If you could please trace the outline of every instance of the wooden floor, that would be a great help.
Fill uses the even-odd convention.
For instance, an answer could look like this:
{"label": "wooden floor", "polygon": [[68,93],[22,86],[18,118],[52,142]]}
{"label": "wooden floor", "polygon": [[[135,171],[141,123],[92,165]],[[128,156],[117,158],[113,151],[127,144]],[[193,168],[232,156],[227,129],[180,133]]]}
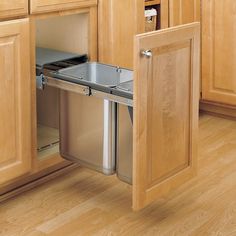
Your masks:
{"label": "wooden floor", "polygon": [[147,208],[138,213],[131,212],[131,187],[119,181],[114,177],[107,177],[86,169],[80,168],[65,176],[59,178],[25,193],[0,205],[0,235],[8,236],[21,235],[39,236],[46,235],[60,236],[97,235],[124,235],[131,236],[144,235],[165,236],[174,235],[219,236],[236,235],[236,122],[203,115],[200,120],[199,163],[199,172],[198,176],[164,199],[157,201]]}

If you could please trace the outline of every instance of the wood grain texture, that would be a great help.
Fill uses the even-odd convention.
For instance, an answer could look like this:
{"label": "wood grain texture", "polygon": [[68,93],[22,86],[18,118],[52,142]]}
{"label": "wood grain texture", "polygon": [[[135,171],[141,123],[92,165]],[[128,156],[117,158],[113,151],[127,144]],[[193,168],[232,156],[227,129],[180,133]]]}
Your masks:
{"label": "wood grain texture", "polygon": [[196,21],[200,21],[200,0],[169,0],[169,25],[170,27],[173,26],[190,23]]}
{"label": "wood grain texture", "polygon": [[29,23],[28,19],[21,20],[9,21],[0,23],[0,80],[1,84],[0,93],[0,110],[1,114],[0,123],[0,174],[0,184],[4,184],[4,183],[28,172],[31,170],[31,111],[30,106],[31,102],[30,91],[30,67],[29,28]]}
{"label": "wood grain texture", "polygon": [[136,34],[144,32],[144,0],[100,0],[98,8],[98,24],[99,30],[98,34],[99,44],[99,62],[106,63],[132,69],[133,67],[133,41]]}
{"label": "wood grain texture", "polygon": [[236,2],[233,0],[218,1],[212,0],[207,1],[202,1],[202,97],[204,100],[232,105],[236,105],[236,55],[235,45],[236,37],[236,30],[235,26],[236,16],[235,10],[236,6]]}
{"label": "wood grain texture", "polygon": [[145,6],[151,6],[156,5],[161,3],[161,0],[146,0],[145,2]]}
{"label": "wood grain texture", "polygon": [[236,106],[229,105],[217,103],[201,100],[200,103],[200,111],[217,116],[222,117],[228,119],[232,119],[236,120]]}
{"label": "wood grain texture", "polygon": [[[197,22],[192,24],[186,25],[136,36],[135,42],[134,97],[134,129],[133,148],[134,152],[133,159],[134,164],[133,169],[133,208],[137,210],[149,204],[154,200],[168,193],[172,189],[191,178],[196,172],[197,146],[198,107],[200,56],[200,26]],[[140,51],[148,49],[152,51],[152,57],[148,58],[140,55]]]}
{"label": "wood grain texture", "polygon": [[0,3],[0,19],[7,18],[16,17],[26,15],[28,14],[28,0],[10,0],[12,1],[6,0],[1,0]]}
{"label": "wood grain texture", "polygon": [[30,13],[32,14],[45,13],[49,12],[66,10],[70,9],[83,8],[97,5],[97,0],[30,0]]}
{"label": "wood grain texture", "polygon": [[235,158],[236,152],[236,122],[206,115],[200,116],[199,149],[198,165],[199,169],[199,175],[166,197],[159,200],[138,213],[132,211],[131,204],[132,187],[119,181],[115,176],[107,177],[89,170],[81,168],[54,180],[0,204],[0,234],[5,236],[22,235],[27,236],[38,235],[43,236],[50,235],[63,236],[67,235],[74,236],[94,235],[98,236],[113,235],[164,236],[175,235],[179,236],[222,235],[226,236],[235,235],[236,205],[236,181],[236,162]]}
{"label": "wood grain texture", "polygon": [[161,0],[161,15],[160,17],[161,29],[164,29],[169,27],[169,0]]}

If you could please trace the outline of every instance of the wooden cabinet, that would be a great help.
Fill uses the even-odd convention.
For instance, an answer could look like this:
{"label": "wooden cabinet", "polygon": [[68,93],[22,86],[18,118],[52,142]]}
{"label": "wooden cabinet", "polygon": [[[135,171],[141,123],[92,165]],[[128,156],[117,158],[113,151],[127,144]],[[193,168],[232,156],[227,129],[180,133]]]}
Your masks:
{"label": "wooden cabinet", "polygon": [[107,63],[133,69],[133,39],[136,34],[145,32],[144,21],[144,13],[145,5],[147,6],[158,5],[158,17],[160,28],[162,29],[173,26],[189,23],[200,20],[200,0],[176,0],[157,0],[146,1],[142,0],[99,0],[99,7],[98,17],[99,23],[99,58],[100,62]]}
{"label": "wooden cabinet", "polygon": [[169,0],[169,27],[174,26],[189,23],[200,20],[200,0]]}
{"label": "wooden cabinet", "polygon": [[133,41],[134,35],[144,32],[144,0],[134,0],[99,0],[98,21],[98,25],[99,29],[98,33],[99,39],[99,62],[106,63],[116,65],[123,67],[133,69]]}
{"label": "wooden cabinet", "polygon": [[30,61],[29,56],[30,52],[29,31],[29,22],[27,18],[22,20],[8,21],[0,23],[0,79],[1,83],[0,92],[0,110],[1,114],[0,125],[0,154],[0,185],[28,172],[31,170],[31,101],[30,97],[31,93],[30,72]]}
{"label": "wooden cabinet", "polygon": [[219,1],[213,0],[206,1],[202,1],[202,98],[203,100],[232,105],[236,105],[236,52],[235,48],[236,36],[235,24],[236,16],[235,12],[236,4],[234,0]]}
{"label": "wooden cabinet", "polygon": [[[57,144],[51,148],[45,148],[45,152],[37,152],[41,146],[40,141],[48,139],[47,134],[43,130],[37,131],[37,109],[39,106],[36,102],[36,73],[35,49],[36,45],[40,47],[47,47],[59,50],[83,54],[87,53],[91,60],[97,60],[97,1],[79,1],[74,1],[64,1],[64,6],[62,1],[58,1],[62,8],[59,11],[52,7],[51,12],[29,16],[30,20],[26,19],[0,22],[0,77],[2,84],[0,91],[0,110],[2,114],[0,121],[0,157],[0,201],[48,180],[54,178],[70,169],[75,168],[77,165],[62,159],[59,154],[59,148]],[[45,99],[40,102],[53,106],[54,99],[49,95],[49,100]],[[40,114],[45,120],[50,116]],[[56,135],[53,130],[48,128],[49,132],[53,131],[53,136]],[[55,110],[50,108],[51,115]],[[53,1],[45,1],[51,4]],[[67,10],[72,7],[73,9]]]}
{"label": "wooden cabinet", "polygon": [[[133,159],[134,164],[133,169],[133,208],[136,210],[144,207],[154,200],[166,194],[171,190],[188,180],[196,174],[197,150],[198,109],[200,54],[200,23],[191,24],[145,34],[137,35],[135,41],[134,94],[134,136],[133,140],[134,144],[133,150],[134,154]],[[147,56],[142,55],[143,50],[148,50]]]}
{"label": "wooden cabinet", "polygon": [[97,0],[30,0],[30,12],[33,13],[39,13],[56,11],[60,11],[68,9],[73,9],[85,7],[93,6],[97,5]]}
{"label": "wooden cabinet", "polygon": [[0,3],[0,19],[3,18],[8,18],[18,16],[27,15],[28,13],[28,0],[10,0],[12,1],[6,0],[1,0]]}

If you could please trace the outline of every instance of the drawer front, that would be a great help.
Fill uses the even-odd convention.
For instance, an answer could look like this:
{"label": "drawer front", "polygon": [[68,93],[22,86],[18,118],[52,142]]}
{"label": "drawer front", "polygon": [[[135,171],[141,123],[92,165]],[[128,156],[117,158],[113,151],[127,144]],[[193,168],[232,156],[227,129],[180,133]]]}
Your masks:
{"label": "drawer front", "polygon": [[28,0],[10,0],[12,1],[6,0],[1,0],[0,3],[0,19],[13,17],[18,16],[27,15],[28,13]]}
{"label": "drawer front", "polygon": [[97,5],[97,0],[31,0],[31,5],[30,12],[33,13],[42,13],[46,12],[59,11],[68,9],[84,7],[88,7],[92,6]]}

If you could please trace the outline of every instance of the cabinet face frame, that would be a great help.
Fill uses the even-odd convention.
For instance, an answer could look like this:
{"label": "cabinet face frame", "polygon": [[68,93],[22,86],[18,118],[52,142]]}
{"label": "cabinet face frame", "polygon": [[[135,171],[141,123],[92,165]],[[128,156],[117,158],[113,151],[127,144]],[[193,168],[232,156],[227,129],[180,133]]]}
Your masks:
{"label": "cabinet face frame", "polygon": [[[197,155],[198,108],[199,94],[200,49],[200,23],[194,23],[149,33],[137,35],[135,39],[135,50],[134,89],[134,102],[133,167],[133,210],[139,210],[146,206],[156,199],[164,196],[172,190],[190,179],[196,175]],[[141,56],[141,50],[152,50],[152,57]]]}
{"label": "cabinet face frame", "polygon": [[14,17],[26,15],[28,14],[28,0],[1,0],[0,3],[0,20],[5,18],[9,18]]}
{"label": "cabinet face frame", "polygon": [[92,7],[97,5],[98,0],[30,0],[30,13],[32,14],[47,13],[57,11],[62,11],[72,9],[84,8],[88,7]]}
{"label": "cabinet face frame", "polygon": [[66,161],[60,157],[59,153],[53,154],[41,159],[37,159],[37,120],[36,113],[37,115],[36,98],[36,86],[35,79],[36,73],[35,75],[36,70],[35,66],[36,62],[35,63],[36,57],[35,53],[36,41],[36,20],[43,19],[49,19],[52,17],[60,17],[79,14],[88,14],[88,54],[91,61],[97,61],[97,6],[94,7],[77,9],[75,10],[66,10],[62,12],[52,12],[44,14],[36,15],[31,15],[30,18],[31,52],[31,74],[32,82],[31,86],[32,96],[32,120],[33,118],[32,127],[32,138],[33,146],[32,144],[33,162],[33,171],[36,172],[40,171],[53,166],[62,162],[66,164],[71,164],[70,162]]}
{"label": "cabinet face frame", "polygon": [[200,21],[200,4],[201,6],[200,0],[169,0],[169,26],[171,27],[183,24],[192,23],[190,22]]}
{"label": "cabinet face frame", "polygon": [[30,89],[30,53],[29,20],[27,19],[0,22],[0,71],[1,82],[0,95],[1,99],[0,104],[2,114],[0,120],[1,133],[0,136],[1,141],[0,148],[1,152],[0,171],[0,184],[3,184],[31,171],[31,112],[30,108],[31,104]]}

